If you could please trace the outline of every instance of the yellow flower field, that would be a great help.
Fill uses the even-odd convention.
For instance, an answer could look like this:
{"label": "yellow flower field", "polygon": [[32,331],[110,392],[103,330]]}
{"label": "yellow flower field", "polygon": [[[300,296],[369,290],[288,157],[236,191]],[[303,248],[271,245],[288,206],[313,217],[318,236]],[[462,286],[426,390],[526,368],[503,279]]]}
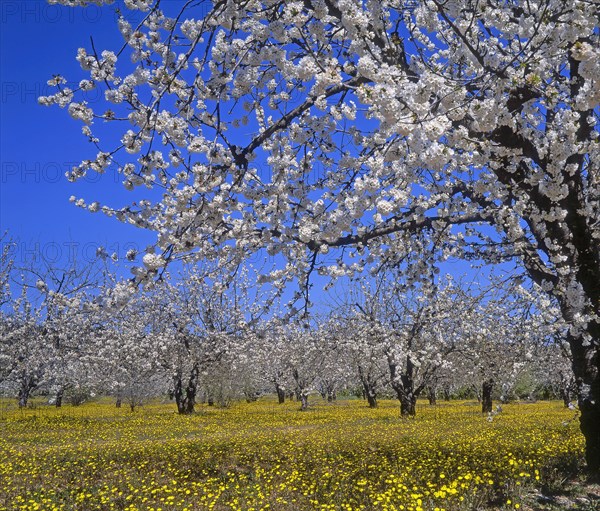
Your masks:
{"label": "yellow flower field", "polygon": [[447,510],[467,510],[491,503],[498,509],[519,509],[524,486],[539,484],[558,468],[571,466],[583,456],[583,440],[572,411],[564,409],[559,402],[509,405],[489,422],[474,403],[442,403],[433,408],[419,403],[416,419],[400,419],[397,401],[382,401],[379,409],[369,410],[362,401],[341,401],[332,405],[317,401],[308,412],[299,412],[297,402],[278,405],[268,399],[253,404],[237,403],[228,409],[201,407],[195,416],[177,416],[173,404],[147,406],[134,413],[107,403],[57,409],[45,406],[26,410],[0,409],[0,510],[209,510],[282,511],[323,510]]}

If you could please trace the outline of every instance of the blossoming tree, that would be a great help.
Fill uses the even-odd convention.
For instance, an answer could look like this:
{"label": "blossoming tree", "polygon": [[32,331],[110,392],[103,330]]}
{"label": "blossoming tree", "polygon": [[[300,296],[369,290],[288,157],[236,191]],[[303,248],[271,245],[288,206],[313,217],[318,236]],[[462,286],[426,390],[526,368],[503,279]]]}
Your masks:
{"label": "blossoming tree", "polygon": [[[589,468],[600,471],[600,180],[598,176],[598,104],[600,97],[599,5],[595,2],[552,0],[500,2],[421,0],[403,2],[343,0],[186,2],[177,13],[156,0],[125,0],[125,7],[143,12],[143,21],[133,26],[123,14],[117,22],[122,38],[112,51],[81,47],[76,57],[86,75],[73,90],[59,75],[53,78],[57,93],[40,99],[43,104],[59,104],[84,123],[83,132],[98,149],[70,173],[73,179],[117,165],[127,188],[156,187],[161,193],[123,207],[76,199],[78,204],[157,231],[157,252],[143,257],[151,271],[182,255],[243,257],[261,249],[284,255],[291,263],[272,278],[298,277],[303,283],[314,269],[337,276],[383,259],[400,258],[413,245],[415,231],[440,245],[442,255],[481,257],[494,262],[508,257],[520,261],[531,278],[557,299],[567,324]],[[107,103],[85,104],[85,92],[101,88]],[[326,263],[330,250],[353,246],[334,264]],[[68,5],[85,5],[91,0],[50,0]]]}

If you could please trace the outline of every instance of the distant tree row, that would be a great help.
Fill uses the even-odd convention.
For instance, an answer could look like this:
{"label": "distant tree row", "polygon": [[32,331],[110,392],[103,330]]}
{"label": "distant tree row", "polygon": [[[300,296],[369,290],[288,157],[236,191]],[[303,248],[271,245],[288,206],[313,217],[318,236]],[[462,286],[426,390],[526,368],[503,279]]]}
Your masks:
{"label": "distant tree row", "polygon": [[66,397],[75,405],[93,393],[114,396],[118,407],[124,402],[133,410],[152,397],[171,396],[180,414],[192,414],[198,401],[225,406],[234,399],[253,400],[266,393],[276,394],[281,404],[288,396],[298,400],[303,411],[309,406],[309,395],[319,394],[331,402],[341,393],[361,395],[372,408],[381,396],[398,398],[402,415],[415,416],[417,399],[427,397],[432,405],[438,396],[470,395],[481,400],[483,412],[492,412],[492,396],[505,400],[519,395],[562,397],[567,405],[574,397],[568,345],[561,342],[565,330],[558,313],[546,295],[526,290],[522,285],[503,286],[499,281],[483,288],[454,281],[450,276],[409,286],[399,270],[390,270],[369,278],[350,280],[342,301],[334,300],[321,314],[301,320],[278,313],[274,305],[267,314],[268,297],[259,295],[245,269],[231,279],[216,265],[195,266],[171,278],[166,272],[160,281],[138,291],[131,282],[119,282],[98,267],[41,268],[16,269],[5,250],[2,267],[2,306],[0,314],[0,387],[4,394],[16,397],[20,406],[27,406],[32,394],[45,394],[58,407]]}

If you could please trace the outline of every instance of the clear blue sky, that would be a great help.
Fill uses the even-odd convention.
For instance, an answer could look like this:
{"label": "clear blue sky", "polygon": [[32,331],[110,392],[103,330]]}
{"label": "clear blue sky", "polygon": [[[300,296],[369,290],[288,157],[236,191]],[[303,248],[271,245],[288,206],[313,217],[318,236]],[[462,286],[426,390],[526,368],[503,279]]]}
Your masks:
{"label": "clear blue sky", "polygon": [[44,0],[0,0],[0,80],[1,84],[0,111],[0,231],[8,230],[19,242],[17,260],[21,261],[37,253],[64,263],[75,255],[79,260],[93,257],[96,245],[106,246],[109,253],[114,251],[122,258],[129,247],[134,246],[141,250],[155,239],[155,235],[121,223],[114,219],[84,211],[69,202],[70,195],[82,196],[90,201],[95,199],[106,200],[115,206],[126,204],[127,198],[116,174],[110,171],[100,182],[95,175],[77,184],[70,184],[63,175],[72,165],[96,153],[80,133],[82,124],[71,119],[67,112],[55,107],[41,107],[37,101],[38,96],[51,93],[46,81],[56,73],[74,81],[85,77],[74,57],[79,46],[89,47],[91,34],[99,48],[113,47],[119,37],[113,9],[102,10],[95,6],[73,9],[62,6],[51,6]]}

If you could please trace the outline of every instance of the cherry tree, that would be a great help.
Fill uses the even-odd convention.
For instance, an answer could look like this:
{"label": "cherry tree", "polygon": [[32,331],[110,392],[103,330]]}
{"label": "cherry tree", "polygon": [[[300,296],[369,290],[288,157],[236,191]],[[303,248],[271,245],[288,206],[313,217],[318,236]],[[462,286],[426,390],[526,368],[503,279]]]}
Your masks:
{"label": "cherry tree", "polygon": [[364,280],[359,280],[346,290],[344,302],[337,307],[334,317],[339,317],[338,326],[332,333],[338,337],[344,357],[355,372],[362,388],[363,394],[370,408],[376,408],[378,395],[382,388],[388,381],[388,368],[384,361],[386,351],[385,332],[376,320],[380,303],[373,295],[372,291]]}
{"label": "cherry tree", "polygon": [[116,397],[116,406],[120,408],[123,400],[129,405],[131,412],[151,398],[167,394],[168,376],[159,363],[168,347],[150,327],[153,323],[153,316],[157,314],[156,305],[149,293],[140,293],[117,307],[110,306],[119,287],[127,284],[114,282],[110,288],[104,290],[106,301],[98,310],[100,316],[99,327],[95,330],[91,344],[94,352],[91,363],[95,384],[99,389]]}
{"label": "cherry tree", "polygon": [[[83,133],[94,146],[92,154],[71,172],[72,180],[114,165],[122,172],[124,186],[139,194],[128,206],[101,204],[93,199],[72,198],[78,205],[157,232],[157,253],[144,256],[144,266],[152,271],[181,256],[213,257],[224,252],[239,258],[260,250],[285,256],[291,263],[270,276],[281,281],[294,277],[306,284],[312,271],[337,276],[389,258],[399,259],[413,244],[416,231],[442,246],[441,255],[520,261],[530,278],[557,300],[568,329],[589,469],[600,471],[600,180],[598,176],[598,106],[600,95],[599,5],[595,2],[552,0],[498,2],[422,0],[408,3],[348,0],[188,2],[176,9],[157,0],[125,1],[125,8],[142,11],[142,22],[132,25],[123,14],[117,21],[120,36],[113,49],[81,48],[76,57],[85,74],[74,89],[58,74],[50,80],[57,93],[39,99],[43,105],[58,104],[83,125]],[[107,103],[86,104],[84,93],[100,88]],[[328,252],[350,246],[333,265]],[[51,0],[66,5],[86,5],[89,0]],[[144,187],[160,189],[160,195],[143,194]]]}
{"label": "cherry tree", "polygon": [[51,354],[51,346],[42,334],[41,322],[43,318],[39,307],[32,304],[27,294],[27,288],[23,285],[21,295],[12,302],[12,309],[3,319],[2,337],[0,339],[0,377],[4,386],[16,391],[19,407],[26,407],[32,392],[44,384],[48,375],[48,364]]}
{"label": "cherry tree", "polygon": [[2,336],[0,340],[0,378],[17,386],[19,405],[26,406],[32,393],[42,387],[56,393],[54,399],[57,406],[62,405],[62,396],[68,388],[83,384],[85,379],[85,357],[90,321],[89,307],[90,301],[89,290],[94,286],[98,268],[93,264],[77,265],[74,260],[65,268],[58,268],[44,260],[40,262],[32,261],[24,268],[10,268],[9,277],[13,280],[12,287],[20,290],[19,296],[13,299],[7,278],[3,284],[6,293],[3,299],[6,303],[2,310]]}
{"label": "cherry tree", "polygon": [[284,404],[286,393],[293,389],[292,379],[289,373],[288,354],[288,344],[283,321],[279,318],[275,317],[269,320],[256,323],[246,338],[246,347],[242,355],[252,365],[260,380],[277,394],[278,404]]}

